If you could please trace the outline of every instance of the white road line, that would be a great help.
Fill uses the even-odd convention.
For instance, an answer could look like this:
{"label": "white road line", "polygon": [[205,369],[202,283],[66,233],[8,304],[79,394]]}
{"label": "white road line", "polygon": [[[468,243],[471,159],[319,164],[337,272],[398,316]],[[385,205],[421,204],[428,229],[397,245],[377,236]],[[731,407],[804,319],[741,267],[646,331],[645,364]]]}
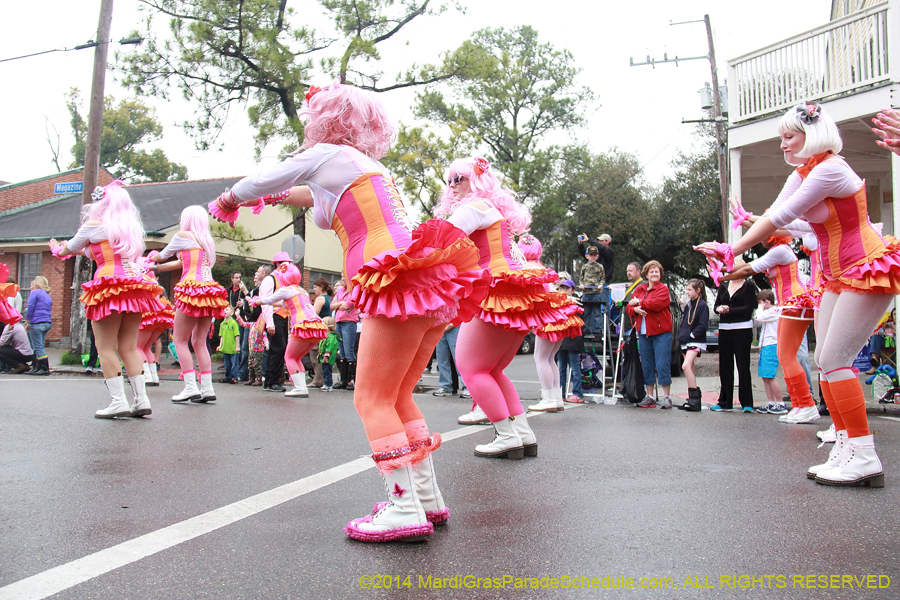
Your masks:
{"label": "white road line", "polygon": [[900,421],[900,418],[896,417],[882,416],[878,416],[878,418],[890,420],[895,421]]}
{"label": "white road line", "polygon": [[[0,588],[0,600],[40,600],[114,570],[251,516],[375,467],[369,457],[363,457],[335,467],[155,531],[24,579]],[[482,431],[483,427],[467,426],[442,434],[443,441],[450,441]],[[539,414],[532,414],[527,418],[534,418]]]}

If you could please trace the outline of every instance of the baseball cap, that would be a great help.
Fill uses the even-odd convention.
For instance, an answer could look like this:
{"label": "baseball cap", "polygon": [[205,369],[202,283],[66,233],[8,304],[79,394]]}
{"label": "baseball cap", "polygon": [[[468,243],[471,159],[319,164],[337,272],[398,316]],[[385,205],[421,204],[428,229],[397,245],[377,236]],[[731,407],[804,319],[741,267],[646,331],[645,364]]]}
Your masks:
{"label": "baseball cap", "polygon": [[611,238],[609,234],[602,234],[599,239],[600,241],[611,242]]}
{"label": "baseball cap", "polygon": [[592,253],[599,254],[598,248],[595,246],[590,246],[585,250],[585,255],[588,255]]}
{"label": "baseball cap", "polygon": [[570,279],[568,279],[561,281],[558,286],[564,286],[574,288],[576,287],[574,281]]}

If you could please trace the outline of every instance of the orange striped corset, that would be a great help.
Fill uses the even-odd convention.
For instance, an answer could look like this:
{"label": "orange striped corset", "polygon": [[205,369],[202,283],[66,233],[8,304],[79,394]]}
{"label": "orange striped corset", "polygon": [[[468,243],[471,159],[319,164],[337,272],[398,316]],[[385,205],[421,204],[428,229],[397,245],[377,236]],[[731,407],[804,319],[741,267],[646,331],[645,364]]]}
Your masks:
{"label": "orange striped corset", "polygon": [[848,269],[863,262],[867,262],[882,255],[886,246],[884,239],[874,230],[868,216],[865,183],[854,195],[843,198],[827,198],[823,201],[829,209],[828,219],[821,223],[810,223],[819,241],[819,252],[822,260],[821,269],[826,279],[837,279]]}
{"label": "orange striped corset", "polygon": [[88,247],[88,255],[97,263],[98,267],[94,275],[95,279],[102,277],[141,278],[142,276],[141,272],[137,266],[132,260],[122,257],[115,252],[108,240],[102,240],[95,243],[90,243]]}
{"label": "orange striped corset", "polygon": [[808,291],[801,280],[798,268],[799,261],[795,260],[787,265],[780,265],[770,268],[767,272],[775,294],[778,304],[783,304],[790,299],[802,295]]}
{"label": "orange striped corset", "polygon": [[511,271],[523,270],[523,266],[517,257],[513,257],[514,251],[519,255],[518,246],[514,243],[506,218],[496,222],[485,229],[474,231],[469,237],[477,247],[480,255],[479,266],[484,269],[489,269],[493,277]]}
{"label": "orange striped corset", "polygon": [[185,281],[214,282],[206,253],[202,248],[198,247],[179,251],[182,262],[182,274],[181,281]]}

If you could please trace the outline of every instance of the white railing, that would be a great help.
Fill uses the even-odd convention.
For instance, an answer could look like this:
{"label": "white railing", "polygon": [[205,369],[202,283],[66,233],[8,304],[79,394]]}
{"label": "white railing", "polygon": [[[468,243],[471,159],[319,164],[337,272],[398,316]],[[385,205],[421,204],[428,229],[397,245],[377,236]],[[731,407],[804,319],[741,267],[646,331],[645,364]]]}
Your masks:
{"label": "white railing", "polygon": [[888,61],[888,2],[884,2],[789,39],[729,61],[729,120],[733,123],[777,112],[804,101],[835,97],[891,80]]}

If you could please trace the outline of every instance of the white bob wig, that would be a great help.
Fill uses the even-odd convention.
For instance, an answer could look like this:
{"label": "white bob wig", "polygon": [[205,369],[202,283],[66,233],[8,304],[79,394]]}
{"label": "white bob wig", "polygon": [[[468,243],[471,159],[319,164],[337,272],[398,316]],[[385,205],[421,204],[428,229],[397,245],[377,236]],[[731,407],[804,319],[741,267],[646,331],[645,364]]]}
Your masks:
{"label": "white bob wig", "polygon": [[788,110],[780,120],[778,129],[780,136],[788,131],[800,132],[805,135],[805,145],[795,157],[805,159],[830,150],[836,154],[842,150],[843,144],[841,135],[837,126],[833,120],[818,103],[812,102],[808,103],[804,102]]}

